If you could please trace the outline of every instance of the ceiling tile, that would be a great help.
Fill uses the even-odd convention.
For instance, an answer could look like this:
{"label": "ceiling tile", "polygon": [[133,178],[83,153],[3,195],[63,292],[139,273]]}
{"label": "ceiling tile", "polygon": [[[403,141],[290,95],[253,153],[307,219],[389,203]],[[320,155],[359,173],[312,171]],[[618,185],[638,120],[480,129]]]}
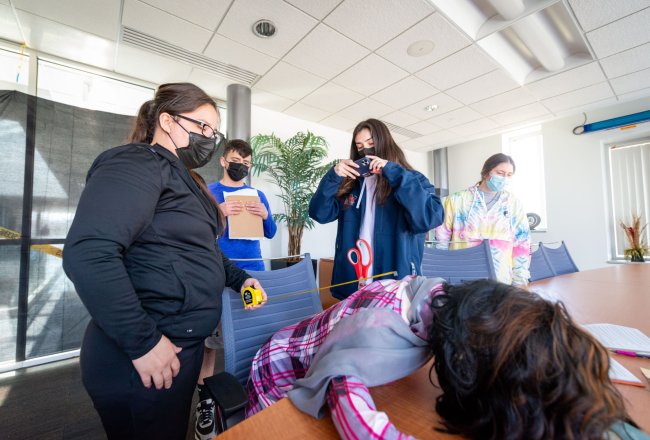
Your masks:
{"label": "ceiling tile", "polygon": [[410,76],[372,95],[372,98],[387,105],[397,108],[401,108],[435,94],[439,91],[425,82],[417,78]]}
{"label": "ceiling tile", "polygon": [[502,125],[513,124],[551,114],[542,104],[536,102],[514,109],[510,110],[490,116],[491,119]]}
{"label": "ceiling tile", "polygon": [[22,10],[43,18],[111,40],[117,40],[120,9],[120,2],[100,0],[78,0],[56,1],[26,0],[13,0],[13,4],[17,10]]}
{"label": "ceiling tile", "polygon": [[[317,23],[315,19],[296,8],[281,0],[235,0],[218,29],[219,33],[225,36],[273,57],[280,58],[302,39]],[[252,31],[254,23],[263,18],[271,20],[276,26],[276,34],[270,38],[262,38],[255,36]]]}
{"label": "ceiling tile", "polygon": [[33,48],[42,52],[78,62],[110,70],[114,68],[116,45],[115,41],[106,39],[29,13],[17,10],[17,15],[29,47]]}
{"label": "ceiling tile", "polygon": [[433,7],[426,1],[414,1],[400,2],[398,8],[393,0],[346,0],[333,11],[324,21],[327,24],[355,41],[372,50],[376,49],[433,12]]}
{"label": "ceiling tile", "polygon": [[341,130],[352,133],[353,129],[357,126],[358,121],[347,119],[337,115],[332,115],[320,121],[321,124]]}
{"label": "ceiling tile", "polygon": [[474,45],[466,48],[416,73],[417,76],[443,91],[496,69],[497,65],[486,55],[482,51],[478,46]]}
{"label": "ceiling tile", "polygon": [[293,100],[299,100],[306,95],[313,91],[326,81],[325,80],[288,64],[283,62],[279,62],[254,85],[258,88]]}
{"label": "ceiling tile", "polygon": [[421,143],[422,147],[418,149],[429,149],[433,148],[438,147],[449,141],[458,137],[458,135],[450,131],[446,130],[442,130],[432,134],[416,139]]}
{"label": "ceiling tile", "polygon": [[605,58],[600,60],[600,63],[608,78],[613,78],[638,71],[650,67],[650,43],[645,44]]}
{"label": "ceiling tile", "polygon": [[252,105],[266,108],[274,111],[281,112],[290,106],[294,103],[294,101],[253,87],[252,91],[251,100]]}
{"label": "ceiling tile", "polygon": [[[382,58],[374,54],[369,55],[332,80],[333,82],[365,95],[370,95],[386,87],[407,76],[407,72],[390,63]],[[381,71],[381,75],[376,73]]]}
{"label": "ceiling tile", "polygon": [[23,40],[21,33],[11,7],[3,5],[0,5],[0,38],[10,41],[18,42]]}
{"label": "ceiling tile", "polygon": [[178,17],[137,0],[125,0],[122,21],[123,25],[163,40],[190,51],[198,53],[202,53],[212,34],[212,32]]}
{"label": "ceiling tile", "polygon": [[470,136],[475,134],[492,130],[498,127],[498,124],[487,118],[483,118],[485,119],[481,119],[451,128],[450,131],[457,134],[461,136]]}
{"label": "ceiling tile", "polygon": [[568,109],[602,100],[613,96],[612,90],[607,82],[601,83],[589,86],[582,89],[571,92],[544,100],[543,104],[553,112],[556,113]]}
{"label": "ceiling tile", "polygon": [[303,104],[298,102],[293,105],[285,110],[284,109],[284,113],[301,119],[318,122],[326,117],[331,113]]}
{"label": "ceiling tile", "polygon": [[400,111],[396,111],[383,116],[382,115],[382,120],[386,122],[391,123],[398,126],[405,127],[412,124],[418,122],[418,118]]}
{"label": "ceiling tile", "polygon": [[616,94],[619,95],[626,94],[638,90],[650,87],[650,69],[647,69],[627,75],[610,80],[610,82]]}
{"label": "ceiling tile", "polygon": [[543,99],[558,95],[604,81],[606,79],[597,62],[594,62],[541,80],[524,86],[539,99]]}
{"label": "ceiling tile", "polygon": [[[470,40],[453,26],[439,13],[435,13],[395,38],[375,52],[410,72],[415,72],[471,44]],[[435,46],[430,53],[422,56],[412,56],[407,53],[408,46],[422,40],[432,41]]]}
{"label": "ceiling tile", "polygon": [[[155,84],[161,84],[169,82],[180,82],[188,80],[192,67],[185,63],[165,57],[124,44],[121,44],[119,48],[115,68],[115,72],[149,81]],[[156,69],[143,69],[142,65],[156,66]]]}
{"label": "ceiling tile", "polygon": [[391,135],[396,142],[397,143],[400,145],[404,142],[411,139],[410,137],[395,132],[391,132]]}
{"label": "ceiling tile", "polygon": [[336,112],[354,103],[364,99],[364,96],[336,84],[330,82],[323,85],[310,94],[305,97],[300,101],[305,104],[330,112]]}
{"label": "ceiling tile", "polygon": [[381,119],[381,117],[393,111],[393,108],[368,98],[365,99],[350,106],[338,112],[339,116],[352,120],[361,121],[370,118],[374,118]]}
{"label": "ceiling tile", "polygon": [[445,92],[457,99],[466,104],[470,104],[495,95],[500,94],[520,86],[509,76],[501,70],[495,70],[491,72],[450,89]]}
{"label": "ceiling tile", "polygon": [[177,0],[140,0],[145,3],[209,30],[214,31],[228,9],[232,1],[216,0],[185,0],[181,2]]}
{"label": "ceiling tile", "polygon": [[197,68],[193,68],[189,77],[189,81],[199,86],[211,96],[219,99],[226,102],[227,96],[227,85],[232,84],[232,80]]}
{"label": "ceiling tile", "polygon": [[618,101],[624,102],[641,99],[646,100],[650,98],[650,88],[646,88],[629,93],[618,95]]}
{"label": "ceiling tile", "polygon": [[602,58],[648,42],[650,41],[650,7],[635,14],[626,17],[602,27],[587,33],[587,37],[597,57]]}
{"label": "ceiling tile", "polygon": [[589,31],[624,17],[644,8],[650,6],[649,0],[599,0],[596,6],[593,0],[569,0],[570,5],[584,31]]}
{"label": "ceiling tile", "polygon": [[320,0],[316,1],[310,0],[285,0],[286,2],[291,4],[306,13],[319,20],[321,20],[331,12],[331,11],[344,0]]}
{"label": "ceiling tile", "polygon": [[478,102],[471,105],[471,108],[487,116],[531,103],[537,100],[529,91],[522,87],[518,88],[504,93]]}
{"label": "ceiling tile", "polygon": [[[421,120],[426,120],[431,118],[448,112],[463,106],[462,104],[444,93],[440,93],[429,98],[425,99],[407,107],[402,109],[402,111],[416,117]],[[425,107],[430,105],[436,105],[437,109],[433,112],[425,110]]]}
{"label": "ceiling tile", "polygon": [[440,127],[437,126],[429,122],[422,121],[408,126],[406,128],[415,132],[424,135],[428,135],[440,131]]}
{"label": "ceiling tile", "polygon": [[221,62],[239,67],[262,76],[277,62],[277,59],[257,51],[221,35],[217,33],[215,33],[203,54],[207,56]]}
{"label": "ceiling tile", "polygon": [[411,151],[415,151],[426,146],[427,144],[422,142],[420,138],[416,138],[414,139],[410,139],[400,143],[400,147],[403,149]]}
{"label": "ceiling tile", "polygon": [[330,79],[367,55],[369,51],[331,28],[323,24],[320,24],[313,30],[284,57],[283,61],[287,62],[317,75]]}
{"label": "ceiling tile", "polygon": [[468,107],[462,107],[439,116],[435,116],[427,121],[430,122],[442,128],[446,129],[479,119],[483,117],[480,113]]}

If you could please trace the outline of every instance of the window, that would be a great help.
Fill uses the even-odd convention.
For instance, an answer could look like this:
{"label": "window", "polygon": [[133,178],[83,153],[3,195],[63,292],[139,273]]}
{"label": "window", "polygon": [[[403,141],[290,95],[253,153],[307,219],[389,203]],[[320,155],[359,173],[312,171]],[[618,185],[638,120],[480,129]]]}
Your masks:
{"label": "window", "polygon": [[547,226],[543,150],[543,142],[540,125],[515,132],[506,133],[502,137],[502,144],[503,152],[511,156],[516,164],[516,170],[511,187],[511,191],[516,194],[523,204],[526,213],[534,213],[540,216],[541,221],[534,230],[545,230]]}
{"label": "window", "polygon": [[16,90],[26,92],[27,90],[29,67],[29,56],[25,54],[0,49],[0,89],[11,90]]}
{"label": "window", "polygon": [[[621,220],[629,225],[633,214],[640,215],[642,225],[648,222],[650,218],[650,139],[644,139],[624,144],[608,145],[610,189],[611,256],[613,260],[624,259],[623,253],[628,245],[624,232],[620,226]],[[650,240],[650,234],[647,227],[644,236],[646,243]]]}

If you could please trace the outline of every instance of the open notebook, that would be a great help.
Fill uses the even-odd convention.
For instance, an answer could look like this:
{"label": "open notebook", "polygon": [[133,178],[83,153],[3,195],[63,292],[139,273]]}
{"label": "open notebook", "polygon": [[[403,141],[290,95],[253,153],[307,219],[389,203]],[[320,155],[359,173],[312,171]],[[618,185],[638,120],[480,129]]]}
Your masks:
{"label": "open notebook", "polygon": [[638,329],[619,325],[609,324],[591,324],[582,326],[589,332],[605,347],[612,350],[621,350],[633,352],[643,355],[650,355],[650,338]]}
{"label": "open notebook", "polygon": [[[612,350],[622,350],[636,353],[642,355],[650,355],[650,338],[638,329],[624,326],[602,323],[604,324],[594,324],[584,325],[584,328],[588,331],[605,347]],[[645,387],[644,383],[614,359],[610,357],[610,364],[609,377],[613,382],[638,386]]]}

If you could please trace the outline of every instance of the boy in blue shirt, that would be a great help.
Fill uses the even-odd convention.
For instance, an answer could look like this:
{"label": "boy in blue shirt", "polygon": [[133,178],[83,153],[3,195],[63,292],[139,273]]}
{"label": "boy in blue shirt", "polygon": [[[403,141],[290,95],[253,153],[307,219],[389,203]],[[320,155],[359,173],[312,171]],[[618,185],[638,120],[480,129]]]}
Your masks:
{"label": "boy in blue shirt", "polygon": [[[252,158],[252,148],[248,142],[239,139],[229,140],[225,147],[220,162],[225,171],[223,178],[219,181],[209,184],[208,188],[219,204],[220,208],[226,217],[239,215],[244,209],[262,218],[264,234],[265,238],[273,238],[277,228],[272,216],[267,199],[263,192],[246,185],[244,180],[250,170]],[[196,412],[195,440],[212,439],[216,434],[216,427],[214,419],[214,412],[215,404],[203,388],[203,378],[213,375],[216,358],[215,350],[220,345],[216,336],[210,336],[205,341],[204,358],[198,382],[199,400]],[[261,271],[265,270],[263,261],[235,261],[239,259],[261,259],[260,240],[233,239],[229,238],[229,229],[227,223],[224,231],[218,240],[221,251],[238,266],[243,269]],[[261,202],[249,202],[245,204],[239,201],[225,201],[225,194],[243,189],[251,189],[257,191]]]}

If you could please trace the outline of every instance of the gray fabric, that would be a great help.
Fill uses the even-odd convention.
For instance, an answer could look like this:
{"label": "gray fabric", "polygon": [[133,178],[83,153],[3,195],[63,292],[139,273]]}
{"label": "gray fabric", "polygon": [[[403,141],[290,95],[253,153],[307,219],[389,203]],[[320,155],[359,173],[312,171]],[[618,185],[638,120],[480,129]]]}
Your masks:
{"label": "gray fabric", "polygon": [[370,387],[385,384],[409,375],[427,362],[431,357],[425,340],[417,336],[414,332],[426,335],[430,321],[426,322],[421,319],[430,315],[426,313],[431,296],[430,291],[444,280],[416,277],[408,284],[406,293],[412,303],[408,315],[410,326],[397,312],[386,309],[365,309],[341,320],[328,336],[315,356],[305,378],[297,380],[288,396],[297,408],[306,413],[318,418],[322,417],[327,388],[332,378],[339,376],[354,376]]}

